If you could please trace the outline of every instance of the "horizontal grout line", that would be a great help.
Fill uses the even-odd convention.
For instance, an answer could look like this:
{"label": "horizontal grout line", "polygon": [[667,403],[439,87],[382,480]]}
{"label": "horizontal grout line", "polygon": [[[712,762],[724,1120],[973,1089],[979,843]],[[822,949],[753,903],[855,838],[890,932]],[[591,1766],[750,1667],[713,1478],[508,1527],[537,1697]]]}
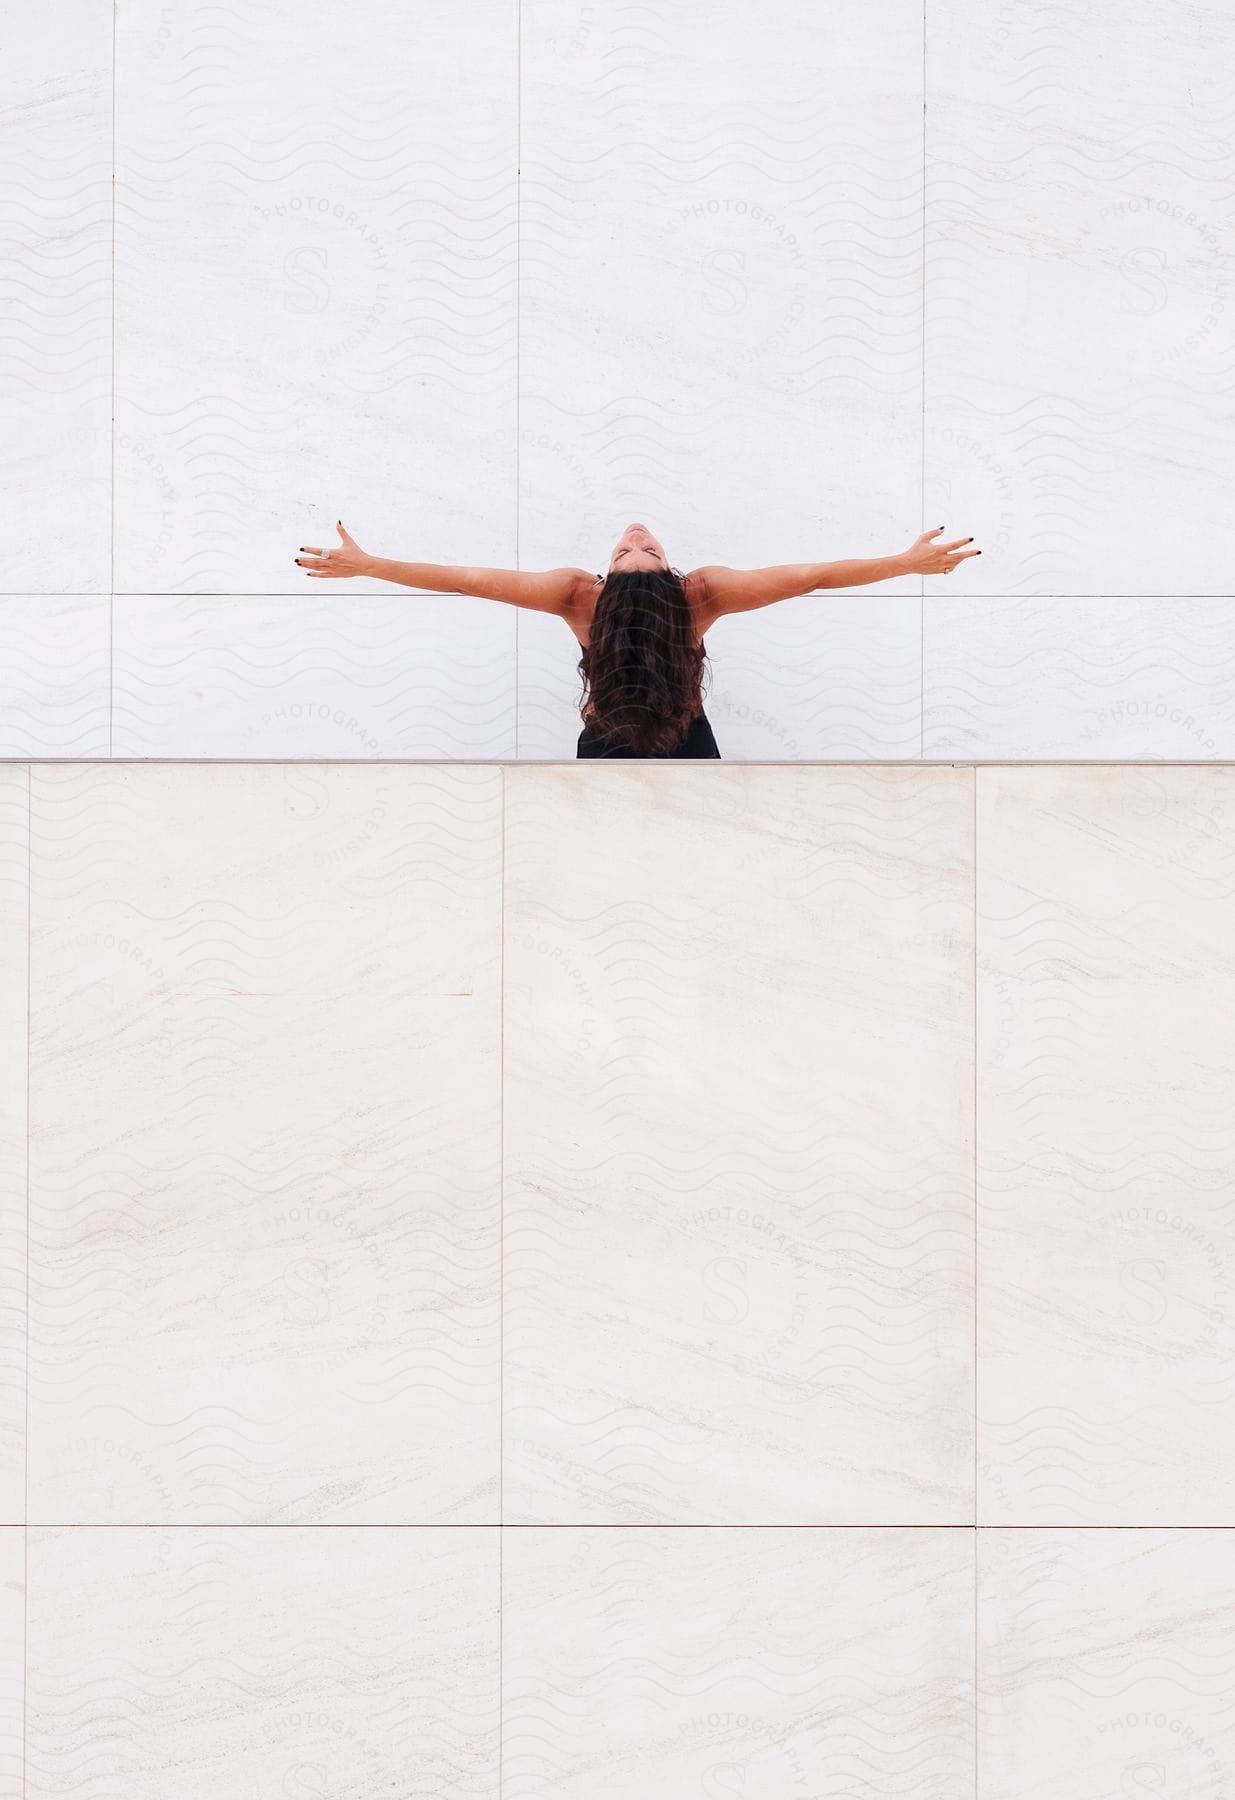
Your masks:
{"label": "horizontal grout line", "polygon": [[[390,756],[364,758],[260,757],[74,756],[63,757],[0,755],[0,767],[56,767],[93,764],[102,767],[185,766],[209,768],[263,766],[307,768],[344,766],[519,769],[530,767],[575,767],[580,759],[567,755],[555,758],[511,758],[507,759],[452,757],[409,758]],[[985,769],[1012,768],[1124,768],[1141,770],[1167,768],[1219,769],[1235,767],[1235,758],[1191,759],[1134,759],[1026,758],[1022,759],[888,758],[859,757],[850,759],[804,759],[780,760],[635,758],[642,763],[676,762],[693,767],[790,768],[809,767],[847,770],[871,767],[912,769],[931,768]]]}
{"label": "horizontal grout line", "polygon": [[[923,600],[997,600],[1007,602],[1044,600],[1103,599],[1134,600],[1218,600],[1235,598],[1235,593],[1217,591],[1210,593],[1130,593],[1120,590],[1098,593],[1062,592],[1040,593],[978,592],[968,591],[939,594],[885,590],[882,598]],[[303,588],[284,590],[0,590],[0,597],[53,598],[161,597],[183,599],[214,597],[234,599],[265,598],[300,599]],[[795,598],[816,599],[832,595],[855,597],[868,595],[869,583],[852,588],[831,588],[815,590]],[[402,593],[423,597],[486,598],[453,590],[421,590],[398,585]],[[351,594],[366,598],[396,598],[396,593],[381,589],[375,592],[353,587]],[[708,636],[730,615],[722,615],[708,631]]]}
{"label": "horizontal grout line", "polygon": [[1008,1532],[1120,1531],[1137,1532],[1162,1531],[1235,1531],[1233,1525],[1175,1525],[1163,1522],[1134,1525],[993,1525],[885,1522],[797,1525],[778,1523],[732,1524],[663,1523],[519,1522],[484,1521],[466,1524],[443,1521],[393,1522],[341,1521],[322,1524],[258,1521],[250,1523],[177,1521],[122,1522],[108,1521],[26,1521],[0,1521],[0,1530],[130,1529],[139,1530],[445,1530],[596,1530],[629,1531],[643,1530],[676,1531],[903,1531]]}

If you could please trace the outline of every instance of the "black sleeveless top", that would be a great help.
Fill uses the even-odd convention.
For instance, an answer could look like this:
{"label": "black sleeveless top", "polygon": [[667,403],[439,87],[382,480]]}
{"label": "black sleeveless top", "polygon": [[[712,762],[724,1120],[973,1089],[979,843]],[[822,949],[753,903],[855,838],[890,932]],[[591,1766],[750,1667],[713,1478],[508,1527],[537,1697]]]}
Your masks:
{"label": "black sleeveless top", "polygon": [[[720,752],[705,712],[701,709],[692,721],[678,747],[668,752],[648,753],[654,756],[693,759],[720,759]],[[634,759],[640,757],[640,753],[605,737],[586,724],[578,737],[576,758],[617,758]]]}

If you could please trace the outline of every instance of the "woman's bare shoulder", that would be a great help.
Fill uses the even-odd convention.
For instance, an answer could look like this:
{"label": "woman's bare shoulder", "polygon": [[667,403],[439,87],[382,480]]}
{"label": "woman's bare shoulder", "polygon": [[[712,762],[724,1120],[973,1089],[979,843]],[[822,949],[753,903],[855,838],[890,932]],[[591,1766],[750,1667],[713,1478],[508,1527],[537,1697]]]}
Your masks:
{"label": "woman's bare shoulder", "polygon": [[567,603],[562,610],[562,616],[580,643],[586,647],[598,597],[602,583],[602,577],[592,572],[578,569],[570,571],[573,578]]}
{"label": "woman's bare shoulder", "polygon": [[688,601],[695,619],[700,637],[716,622],[721,610],[709,586],[707,567],[699,567],[684,575],[683,580]]}
{"label": "woman's bare shoulder", "polygon": [[[603,576],[583,571],[575,571],[578,578],[569,606],[563,615],[581,644],[586,647],[595,612],[596,603],[603,583]],[[720,611],[708,587],[706,570],[698,569],[683,575],[683,587],[700,638],[716,621]]]}

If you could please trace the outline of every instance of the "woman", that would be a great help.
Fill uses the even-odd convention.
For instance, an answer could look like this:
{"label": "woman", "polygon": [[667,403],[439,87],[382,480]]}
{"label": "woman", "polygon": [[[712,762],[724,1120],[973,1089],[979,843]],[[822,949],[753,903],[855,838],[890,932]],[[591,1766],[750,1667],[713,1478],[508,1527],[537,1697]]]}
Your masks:
{"label": "woman", "polygon": [[641,522],[629,525],[614,547],[605,576],[570,567],[539,572],[393,561],[365,554],[339,523],[340,547],[303,547],[294,561],[314,578],[373,577],[420,589],[485,597],[562,617],[582,647],[578,667],[584,689],[579,702],[584,724],[577,746],[576,757],[720,758],[702,703],[706,653],[704,634],[717,619],[825,588],[851,587],[900,576],[950,573],[962,559],[982,552],[962,548],[973,538],[938,543],[943,527],[922,533],[906,551],[894,556],[740,570],[718,565],[703,566],[685,574],[671,567],[661,545]]}

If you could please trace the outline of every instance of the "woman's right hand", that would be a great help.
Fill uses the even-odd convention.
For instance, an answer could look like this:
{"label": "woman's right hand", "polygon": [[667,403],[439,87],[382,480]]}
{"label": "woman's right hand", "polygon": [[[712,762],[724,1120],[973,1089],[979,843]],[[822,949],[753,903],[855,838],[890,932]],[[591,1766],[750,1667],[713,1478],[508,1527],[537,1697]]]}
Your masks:
{"label": "woman's right hand", "polygon": [[965,558],[982,553],[962,548],[973,542],[973,538],[959,539],[946,544],[935,542],[944,528],[940,527],[922,533],[903,555],[903,573],[914,575],[949,573]]}
{"label": "woman's right hand", "polygon": [[[338,521],[337,528],[342,541],[340,547],[325,549],[314,547],[301,547],[301,553],[293,561],[305,569],[307,574],[321,578],[342,578],[360,576],[369,573],[372,560],[359,546]],[[302,562],[302,557],[317,559]]]}

